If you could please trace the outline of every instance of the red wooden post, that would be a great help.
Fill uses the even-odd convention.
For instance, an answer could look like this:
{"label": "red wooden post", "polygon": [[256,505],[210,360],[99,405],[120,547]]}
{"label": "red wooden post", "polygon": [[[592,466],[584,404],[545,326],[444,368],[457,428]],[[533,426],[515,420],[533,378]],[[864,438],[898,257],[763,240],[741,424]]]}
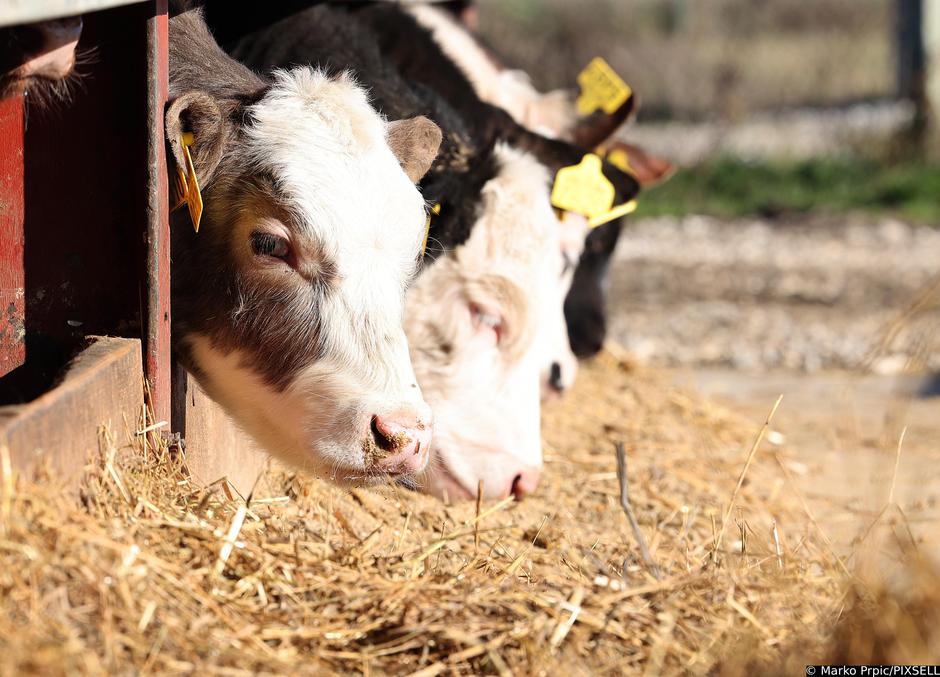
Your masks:
{"label": "red wooden post", "polygon": [[170,275],[170,237],[167,176],[164,131],[164,112],[168,91],[168,33],[167,0],[155,0],[151,3],[153,11],[147,26],[147,89],[148,95],[147,110],[149,130],[148,149],[148,208],[146,278],[147,295],[145,325],[145,373],[150,385],[150,402],[156,420],[170,422],[171,400]]}
{"label": "red wooden post", "polygon": [[23,102],[22,95],[17,94],[0,101],[0,377],[23,364],[25,360],[25,290],[24,267],[24,215]]}

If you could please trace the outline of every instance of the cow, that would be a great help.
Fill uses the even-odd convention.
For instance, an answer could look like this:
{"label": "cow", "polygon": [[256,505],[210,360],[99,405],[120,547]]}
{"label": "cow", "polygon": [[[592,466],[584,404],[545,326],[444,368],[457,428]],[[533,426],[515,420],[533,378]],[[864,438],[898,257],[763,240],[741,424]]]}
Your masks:
{"label": "cow", "polygon": [[[348,70],[369,89],[375,106],[392,119],[423,113],[435,120],[445,132],[439,157],[421,183],[424,197],[441,208],[430,222],[425,268],[408,294],[406,326],[416,373],[437,420],[431,470],[416,483],[432,493],[463,499],[483,479],[486,496],[524,495],[536,487],[541,460],[539,376],[555,364],[554,387],[567,385],[559,371],[573,367],[561,305],[566,289],[561,226],[550,205],[551,171],[529,154],[480,131],[478,122],[471,124],[430,88],[403,79],[382,54],[372,33],[341,7],[314,7],[247,35],[229,45],[231,55],[255,69],[264,70],[293,63],[315,64],[337,74]],[[581,160],[581,151],[566,147],[557,150],[557,163],[568,164]],[[459,485],[449,480],[458,475]],[[472,435],[473,445],[464,447]]]}
{"label": "cow", "polygon": [[[396,65],[405,77],[434,90],[468,120],[475,121],[481,135],[503,140],[518,148],[531,152],[554,174],[558,169],[577,163],[583,155],[592,150],[564,140],[550,138],[533,132],[522,125],[503,109],[485,101],[477,93],[470,80],[457,64],[451,60],[430,31],[419,23],[406,7],[391,3],[354,4],[353,15],[375,31],[383,55]],[[616,204],[625,203],[636,195],[641,185],[633,174],[604,162],[603,173],[616,188]],[[589,343],[570,341],[575,355],[584,356],[597,352],[604,337],[591,331]],[[588,239],[617,238],[621,226],[614,220],[602,225],[589,235]],[[587,333],[579,315],[567,315],[568,336],[579,337]],[[582,273],[575,278],[579,285],[590,283],[592,295],[602,300],[600,288],[594,289],[594,276]],[[617,114],[622,120],[633,106],[631,96]],[[582,247],[566,253],[575,260]],[[552,372],[549,364],[548,379]],[[599,320],[604,321],[603,312]]]}
{"label": "cow", "polygon": [[164,120],[172,174],[182,172],[174,201],[205,204],[196,233],[188,209],[175,210],[172,221],[174,273],[172,281],[174,351],[199,383],[267,452],[339,484],[375,484],[422,471],[430,454],[432,414],[415,379],[402,322],[405,291],[419,264],[426,221],[425,203],[415,185],[434,160],[441,138],[439,128],[422,116],[388,122],[369,104],[366,92],[351,78],[304,66],[276,71],[263,79],[227,55],[213,39],[198,9],[177,8],[169,22],[169,100]]}
{"label": "cow", "polygon": [[67,94],[69,76],[73,74],[77,58],[77,48],[83,25],[81,17],[76,16],[15,26],[0,28],[0,99],[19,93],[25,93],[40,103],[61,98]]}
{"label": "cow", "polygon": [[[674,171],[672,164],[631,144],[610,137],[637,112],[636,96],[630,97],[611,114],[599,110],[585,117],[577,115],[574,97],[570,91],[560,90],[544,93],[537,91],[526,73],[508,68],[482,42],[472,31],[473,3],[465,2],[436,4],[415,3],[404,6],[402,10],[428,31],[443,54],[459,69],[481,99],[504,109],[518,122],[546,136],[563,139],[588,148],[597,148],[603,154],[619,153],[629,159],[630,170],[644,188],[665,181]],[[571,348],[579,358],[590,357],[601,350],[606,333],[607,271],[623,225],[615,220],[593,230],[585,243],[565,305],[565,312]]]}

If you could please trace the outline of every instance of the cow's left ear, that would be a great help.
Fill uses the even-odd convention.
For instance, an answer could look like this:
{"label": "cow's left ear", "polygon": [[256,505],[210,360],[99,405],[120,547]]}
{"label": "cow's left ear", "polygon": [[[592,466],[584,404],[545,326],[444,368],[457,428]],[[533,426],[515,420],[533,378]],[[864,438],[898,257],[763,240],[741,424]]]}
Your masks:
{"label": "cow's left ear", "polygon": [[199,184],[204,187],[208,186],[218,166],[231,133],[231,125],[220,104],[213,96],[206,92],[198,90],[193,90],[180,95],[168,105],[165,117],[165,133],[177,167],[185,171],[186,164],[183,149],[184,133],[192,134],[192,142],[189,148]]}
{"label": "cow's left ear", "polygon": [[442,139],[442,133],[439,127],[425,116],[390,122],[387,126],[387,142],[409,179],[416,183],[427,173],[437,155]]}

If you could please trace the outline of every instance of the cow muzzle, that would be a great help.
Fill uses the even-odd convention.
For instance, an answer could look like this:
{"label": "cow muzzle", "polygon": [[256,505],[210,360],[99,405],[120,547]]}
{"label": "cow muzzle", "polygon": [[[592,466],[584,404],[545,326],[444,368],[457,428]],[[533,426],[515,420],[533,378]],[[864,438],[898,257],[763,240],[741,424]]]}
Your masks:
{"label": "cow muzzle", "polygon": [[432,434],[431,416],[429,412],[399,411],[388,414],[372,415],[370,423],[370,434],[363,441],[366,468],[372,471],[394,476],[408,475],[418,473],[426,467],[430,454]]}

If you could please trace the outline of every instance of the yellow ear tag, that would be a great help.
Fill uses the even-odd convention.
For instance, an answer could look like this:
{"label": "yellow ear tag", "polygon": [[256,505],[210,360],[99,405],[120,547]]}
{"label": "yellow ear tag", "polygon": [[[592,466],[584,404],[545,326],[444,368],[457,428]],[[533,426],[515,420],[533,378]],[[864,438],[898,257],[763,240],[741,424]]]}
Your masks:
{"label": "yellow ear tag", "polygon": [[432,217],[432,215],[439,215],[441,211],[441,205],[437,202],[431,209],[427,216],[426,222],[425,233],[421,249],[421,257],[422,259],[426,251]]}
{"label": "yellow ear tag", "polygon": [[629,162],[629,158],[628,153],[624,150],[619,148],[612,151],[606,155],[606,160],[618,168],[634,176],[635,176],[635,172]]}
{"label": "yellow ear tag", "polygon": [[590,220],[611,210],[615,196],[615,188],[602,173],[602,161],[597,155],[589,153],[584,156],[579,164],[562,168],[556,173],[551,196],[552,205],[562,210],[582,214]]}
{"label": "yellow ear tag", "polygon": [[576,78],[581,90],[576,103],[578,114],[582,116],[589,115],[600,108],[607,114],[613,114],[628,100],[632,93],[631,89],[617,74],[603,58],[595,57]]}
{"label": "yellow ear tag", "polygon": [[187,204],[195,232],[198,233],[204,206],[196,173],[192,160],[189,148],[195,141],[192,133],[187,132],[182,134],[181,143],[185,164],[185,170],[178,168],[179,178],[183,188],[181,192],[182,198]]}
{"label": "yellow ear tag", "polygon": [[617,206],[602,214],[588,219],[588,226],[592,229],[604,224],[608,222],[634,212],[637,207],[637,201],[634,199]]}

